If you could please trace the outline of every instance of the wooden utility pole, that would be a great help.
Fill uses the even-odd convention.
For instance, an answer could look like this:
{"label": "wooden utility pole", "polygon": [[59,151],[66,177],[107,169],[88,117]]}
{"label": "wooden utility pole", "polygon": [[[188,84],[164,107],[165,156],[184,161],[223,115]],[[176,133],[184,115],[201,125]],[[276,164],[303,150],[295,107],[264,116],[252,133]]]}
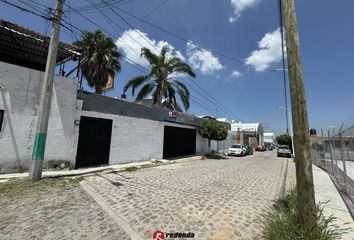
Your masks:
{"label": "wooden utility pole", "polygon": [[57,0],[54,18],[53,19],[53,28],[49,46],[44,77],[44,82],[43,82],[38,113],[38,117],[37,130],[36,132],[32,155],[32,160],[30,166],[29,176],[32,181],[36,181],[41,179],[43,166],[48,124],[51,102],[53,87],[55,69],[57,56],[57,52],[60,32],[61,19],[63,8],[64,0]]}
{"label": "wooden utility pole", "polygon": [[317,232],[316,204],[315,200],[313,179],[312,164],[310,146],[310,140],[305,92],[301,61],[299,39],[298,34],[296,13],[294,0],[280,0],[284,17],[288,65],[288,71],[290,83],[290,88],[293,126],[294,130],[294,145],[296,154],[295,157],[296,170],[297,190],[297,207],[299,214],[301,223],[309,235],[311,239],[316,239]]}

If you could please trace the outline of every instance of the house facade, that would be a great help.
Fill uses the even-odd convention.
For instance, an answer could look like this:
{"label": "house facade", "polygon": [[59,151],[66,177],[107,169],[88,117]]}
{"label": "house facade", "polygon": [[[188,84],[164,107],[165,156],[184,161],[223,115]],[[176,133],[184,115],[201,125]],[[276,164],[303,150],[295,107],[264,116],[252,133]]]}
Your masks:
{"label": "house facade", "polygon": [[261,123],[249,123],[235,122],[231,124],[231,131],[236,133],[236,143],[243,144],[248,144],[252,146],[252,147],[256,147],[258,145],[263,145],[264,143],[264,136],[263,127]]}
{"label": "house facade", "polygon": [[267,132],[269,133],[264,133],[264,143],[266,147],[273,147],[275,143],[275,138],[276,140],[275,134],[271,132]]}
{"label": "house facade", "polygon": [[[197,130],[204,120],[193,115],[181,113],[172,113],[167,109],[147,106],[128,101],[85,92],[81,93],[77,91],[78,79],[55,76],[49,121],[47,140],[45,151],[45,167],[51,168],[63,163],[69,168],[87,167],[105,164],[115,164],[156,159],[167,159],[184,156],[199,155],[204,152],[221,150],[225,145],[226,149],[232,140],[230,124],[228,130],[230,136],[224,141],[218,143],[213,141],[209,149],[207,139],[201,137]],[[31,159],[37,120],[38,116],[37,112],[39,104],[41,87],[43,82],[44,72],[0,61],[0,110],[4,112],[0,132],[0,172],[9,172],[21,169],[28,169]]]}
{"label": "house facade", "polygon": [[[78,91],[80,84],[77,78],[69,78],[61,76],[55,76],[45,151],[44,167],[49,168],[60,166],[75,168],[87,167],[106,164],[115,164],[156,159],[170,159],[185,156],[192,156],[199,155],[203,152],[216,151],[224,146],[228,147],[231,135],[223,142],[212,141],[209,147],[207,139],[201,137],[198,130],[203,121],[213,121],[191,115],[153,106],[148,106],[119,98],[113,98],[86,92]],[[49,38],[40,34],[4,20],[0,20],[0,173],[9,172],[28,169],[32,156],[32,151],[38,118],[38,111],[49,42]],[[57,70],[63,75],[63,63],[71,59],[81,58],[75,47],[60,42],[58,47]],[[229,123],[219,122],[231,133],[231,127]]]}

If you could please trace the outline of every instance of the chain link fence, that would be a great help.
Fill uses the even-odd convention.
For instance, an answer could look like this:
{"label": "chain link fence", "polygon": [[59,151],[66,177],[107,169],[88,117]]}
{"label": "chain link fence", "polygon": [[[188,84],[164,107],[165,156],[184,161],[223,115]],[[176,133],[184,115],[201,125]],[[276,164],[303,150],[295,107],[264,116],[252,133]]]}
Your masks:
{"label": "chain link fence", "polygon": [[350,121],[345,121],[337,132],[331,131],[325,132],[321,131],[321,137],[313,137],[311,142],[312,156],[312,163],[330,173],[334,178],[341,191],[347,195],[350,200],[354,203],[354,120]]}

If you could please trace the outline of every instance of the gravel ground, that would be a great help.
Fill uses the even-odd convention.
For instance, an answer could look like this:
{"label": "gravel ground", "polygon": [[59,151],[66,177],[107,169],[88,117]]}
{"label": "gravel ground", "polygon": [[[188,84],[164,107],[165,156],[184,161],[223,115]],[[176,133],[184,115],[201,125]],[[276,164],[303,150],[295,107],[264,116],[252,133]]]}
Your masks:
{"label": "gravel ground", "polygon": [[75,185],[69,185],[58,187],[49,187],[42,190],[28,193],[24,189],[25,194],[17,193],[10,196],[0,195],[0,207],[1,211],[0,218],[0,240],[23,240],[32,239],[37,240],[41,239],[46,240],[58,239],[63,240],[73,239],[106,240],[125,240],[130,239],[121,228],[113,222],[90,196],[77,184]]}

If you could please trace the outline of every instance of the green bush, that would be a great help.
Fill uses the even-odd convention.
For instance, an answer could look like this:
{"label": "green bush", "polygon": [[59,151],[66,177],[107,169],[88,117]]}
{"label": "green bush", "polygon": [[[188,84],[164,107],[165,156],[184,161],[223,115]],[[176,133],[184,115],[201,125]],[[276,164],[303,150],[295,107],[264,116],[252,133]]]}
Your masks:
{"label": "green bush", "polygon": [[299,219],[299,215],[296,207],[297,201],[296,190],[294,189],[283,198],[277,201],[274,207],[273,211],[269,211],[265,216],[263,230],[263,237],[267,240],[330,240],[341,239],[341,236],[346,233],[348,229],[339,227],[334,223],[336,218],[332,216],[327,217],[323,215],[323,210],[327,203],[324,203],[317,205],[317,215],[318,233],[314,236],[310,236],[301,225]]}
{"label": "green bush", "polygon": [[210,140],[222,141],[226,139],[228,134],[227,130],[224,126],[217,122],[216,121],[208,120],[209,121],[204,121],[200,127],[199,128],[199,132],[203,138],[206,138]]}

